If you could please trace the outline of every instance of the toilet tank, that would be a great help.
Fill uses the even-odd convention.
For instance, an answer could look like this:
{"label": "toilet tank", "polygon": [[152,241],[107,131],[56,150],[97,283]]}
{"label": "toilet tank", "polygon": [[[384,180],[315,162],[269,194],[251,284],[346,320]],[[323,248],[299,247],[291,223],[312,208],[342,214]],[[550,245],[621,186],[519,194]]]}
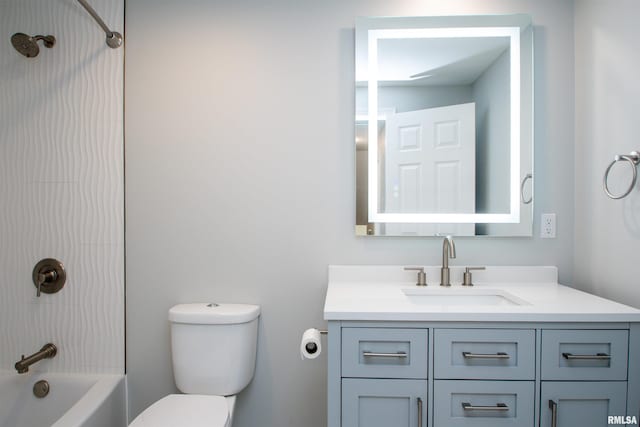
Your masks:
{"label": "toilet tank", "polygon": [[246,387],[254,376],[257,345],[258,320],[260,309],[258,305],[237,304],[194,303],[176,305],[169,310],[169,319],[171,327],[171,343],[174,378],[178,389],[185,394],[201,394],[227,396],[236,394]]}

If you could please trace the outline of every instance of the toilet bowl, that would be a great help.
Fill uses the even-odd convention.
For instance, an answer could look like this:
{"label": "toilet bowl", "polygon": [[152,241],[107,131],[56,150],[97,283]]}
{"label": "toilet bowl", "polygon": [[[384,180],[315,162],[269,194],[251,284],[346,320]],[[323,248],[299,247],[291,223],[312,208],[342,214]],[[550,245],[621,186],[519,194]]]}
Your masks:
{"label": "toilet bowl", "polygon": [[172,307],[169,312],[169,319],[171,326],[171,346],[174,377],[177,387],[184,394],[171,394],[157,401],[140,414],[129,427],[231,427],[237,394],[247,386],[254,376],[257,345],[257,330],[260,307],[255,305],[235,304],[195,303],[197,304],[182,304]]}

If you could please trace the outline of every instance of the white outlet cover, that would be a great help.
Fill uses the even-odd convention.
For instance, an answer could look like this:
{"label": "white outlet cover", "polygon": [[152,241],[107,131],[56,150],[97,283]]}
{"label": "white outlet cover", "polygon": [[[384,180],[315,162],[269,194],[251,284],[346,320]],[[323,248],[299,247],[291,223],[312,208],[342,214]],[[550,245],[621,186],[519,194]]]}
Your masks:
{"label": "white outlet cover", "polygon": [[556,238],[556,213],[546,213],[541,215],[541,219],[540,238]]}

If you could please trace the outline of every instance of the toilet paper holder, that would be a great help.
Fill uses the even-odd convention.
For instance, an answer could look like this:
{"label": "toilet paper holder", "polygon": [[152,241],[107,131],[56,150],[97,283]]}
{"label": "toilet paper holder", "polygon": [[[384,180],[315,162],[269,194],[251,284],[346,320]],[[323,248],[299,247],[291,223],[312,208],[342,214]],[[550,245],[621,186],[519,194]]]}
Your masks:
{"label": "toilet paper holder", "polygon": [[[310,353],[315,353],[317,350],[317,345],[314,343],[307,343],[306,346],[307,351]],[[328,330],[324,330],[318,329],[318,332],[322,335],[328,335]]]}
{"label": "toilet paper holder", "polygon": [[[321,346],[322,346],[320,336],[328,334],[328,330],[324,330],[315,328],[311,328],[306,330],[303,334],[301,346],[300,351],[302,359],[314,359],[318,357],[322,351]],[[313,333],[317,334],[317,338],[305,338],[309,333],[313,334]]]}

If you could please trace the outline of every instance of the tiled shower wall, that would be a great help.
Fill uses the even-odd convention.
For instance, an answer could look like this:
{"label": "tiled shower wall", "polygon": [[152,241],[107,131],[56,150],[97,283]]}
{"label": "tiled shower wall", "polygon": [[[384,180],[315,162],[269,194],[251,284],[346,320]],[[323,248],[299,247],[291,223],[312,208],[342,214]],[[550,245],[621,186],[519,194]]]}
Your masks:
{"label": "tiled shower wall", "polygon": [[[124,373],[124,273],[123,68],[124,48],[113,50],[106,46],[104,33],[75,0],[0,0],[0,369],[10,369],[21,354],[30,354],[49,341],[58,347],[58,357],[35,365],[40,371]],[[66,267],[67,283],[59,293],[37,297],[31,277],[33,267],[41,258],[58,258]],[[17,53],[10,44],[10,36],[16,32],[56,36],[57,44],[49,50],[40,44],[40,56],[29,59]],[[123,0],[90,0],[93,6],[113,30],[123,31]]]}

